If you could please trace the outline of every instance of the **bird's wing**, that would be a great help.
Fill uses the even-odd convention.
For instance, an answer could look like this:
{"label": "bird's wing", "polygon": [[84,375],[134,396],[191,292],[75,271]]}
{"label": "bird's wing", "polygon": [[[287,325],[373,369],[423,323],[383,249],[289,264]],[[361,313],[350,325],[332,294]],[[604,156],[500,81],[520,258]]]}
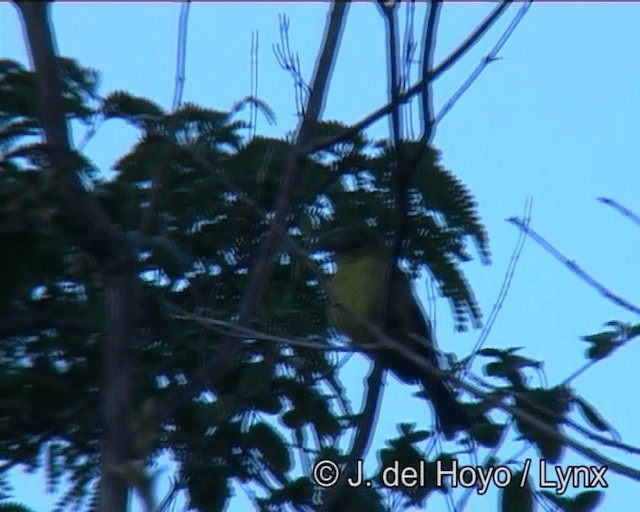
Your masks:
{"label": "bird's wing", "polygon": [[[411,348],[423,354],[426,348],[432,348],[434,344],[431,325],[415,294],[410,280],[401,270],[396,269],[392,278],[392,289],[390,295],[389,333],[392,337],[399,338],[411,345]],[[413,338],[412,334],[429,341],[429,347]]]}

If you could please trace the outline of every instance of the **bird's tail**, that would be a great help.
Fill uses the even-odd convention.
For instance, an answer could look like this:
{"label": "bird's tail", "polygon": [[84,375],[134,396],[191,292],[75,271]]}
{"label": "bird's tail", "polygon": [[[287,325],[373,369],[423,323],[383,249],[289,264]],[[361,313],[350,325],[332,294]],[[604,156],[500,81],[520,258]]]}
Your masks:
{"label": "bird's tail", "polygon": [[430,400],[433,405],[439,426],[446,439],[450,440],[455,436],[457,432],[470,429],[472,425],[472,421],[467,412],[457,401],[454,395],[447,385],[442,381],[438,379],[426,379],[423,383],[424,387],[428,394]]}

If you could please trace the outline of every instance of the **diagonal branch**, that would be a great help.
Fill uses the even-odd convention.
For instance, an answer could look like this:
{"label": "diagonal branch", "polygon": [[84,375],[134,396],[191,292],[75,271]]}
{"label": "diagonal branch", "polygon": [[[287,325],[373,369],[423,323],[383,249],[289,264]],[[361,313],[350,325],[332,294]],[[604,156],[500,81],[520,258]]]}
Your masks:
{"label": "diagonal branch", "polygon": [[340,480],[326,492],[323,495],[323,503],[317,512],[331,512],[336,509],[336,503],[342,495],[342,491],[356,466],[357,462],[366,451],[371,440],[382,389],[382,378],[384,374],[384,369],[380,362],[376,362],[367,380],[367,389],[364,408],[360,416],[354,440],[351,447],[351,452],[342,470]]}
{"label": "diagonal branch", "polygon": [[489,64],[499,60],[498,54],[509,39],[527,12],[533,0],[528,0],[523,3],[515,16],[498,41],[491,50],[476,67],[470,75],[459,88],[445,104],[436,117],[435,122],[436,124],[441,121],[482,73]]}
{"label": "diagonal branch", "polygon": [[[414,95],[420,92],[429,81],[434,81],[442,74],[462,58],[483,36],[487,31],[500,17],[511,3],[507,0],[503,0],[494,10],[459,47],[455,50],[437,66],[433,69],[431,73],[412,86],[400,96],[399,100],[404,103],[411,99]],[[385,115],[391,112],[394,107],[393,103],[388,103],[351,126],[339,134],[311,142],[305,145],[301,153],[309,154],[319,150],[325,149],[358,133],[377,121]]]}
{"label": "diagonal branch", "polygon": [[71,222],[83,239],[85,245],[103,268],[111,268],[130,259],[128,251],[120,238],[115,226],[93,196],[85,190],[78,176],[73,152],[71,146],[62,95],[62,90],[54,46],[52,30],[49,22],[47,3],[17,2],[16,5],[22,16],[34,68],[39,104],[39,120],[43,128],[51,160],[55,167],[49,180],[62,200]]}
{"label": "diagonal branch", "polygon": [[[322,51],[318,61],[314,79],[305,114],[301,122],[296,143],[285,165],[283,181],[277,197],[275,216],[271,223],[270,228],[251,269],[238,321],[239,326],[246,327],[251,323],[251,318],[261,299],[273,266],[273,258],[280,242],[284,240],[290,248],[295,246],[287,236],[286,221],[292,208],[294,195],[301,172],[301,147],[306,143],[314,126],[320,115],[327,91],[330,76],[336,56],[346,17],[348,2],[335,2],[330,13]],[[203,377],[215,370],[220,376],[227,373],[241,353],[242,343],[233,336],[220,345],[209,361],[201,369],[198,376]],[[159,413],[160,419],[168,417],[175,406],[199,391],[198,382],[195,378],[191,384],[164,399]],[[241,198],[267,218],[266,213],[256,204],[225,180],[232,190],[236,190]],[[215,169],[205,160],[194,154],[193,156],[203,167],[217,174]]]}
{"label": "diagonal branch", "polygon": [[617,211],[624,216],[628,218],[637,225],[640,226],[640,217],[636,213],[622,205],[613,199],[604,197],[599,197],[597,200],[611,207]]}
{"label": "diagonal branch", "polygon": [[585,271],[574,261],[566,257],[530,227],[525,224],[522,220],[516,217],[512,217],[506,220],[516,226],[528,235],[546,251],[559,261],[569,268],[573,273],[606,298],[618,306],[628,310],[635,314],[640,314],[640,308],[616,294],[615,294]]}
{"label": "diagonal branch", "polygon": [[318,120],[326,97],[330,75],[336,56],[346,17],[348,2],[335,2],[331,11],[322,52],[319,59],[306,110],[299,129],[296,143],[285,166],[285,175],[276,202],[275,215],[269,232],[251,271],[240,314],[240,324],[247,324],[260,301],[270,275],[273,264],[273,257],[280,241],[279,230],[285,230],[286,219],[293,205],[293,198],[301,173],[301,160],[304,155],[301,149],[310,137],[312,129]]}

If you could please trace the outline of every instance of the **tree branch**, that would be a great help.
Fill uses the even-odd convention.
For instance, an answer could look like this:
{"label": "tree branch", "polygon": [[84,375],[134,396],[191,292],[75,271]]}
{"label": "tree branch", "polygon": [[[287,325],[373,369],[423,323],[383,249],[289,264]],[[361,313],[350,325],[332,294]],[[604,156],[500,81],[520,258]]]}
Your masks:
{"label": "tree branch", "polygon": [[[430,3],[429,12],[426,25],[426,31],[422,59],[422,78],[430,76],[432,72],[434,50],[435,52],[437,28],[441,6],[441,0],[432,0]],[[421,95],[421,104],[423,124],[424,127],[420,146],[425,146],[433,139],[435,124],[433,112],[432,80],[427,80]]]}
{"label": "tree branch", "polygon": [[621,307],[635,314],[640,314],[640,308],[612,292],[605,286],[596,280],[579,266],[575,261],[569,259],[561,253],[540,235],[516,217],[512,217],[506,220],[513,224],[528,235],[546,251],[559,261],[569,268],[569,270],[606,298]]}
{"label": "tree branch", "polygon": [[[285,165],[284,178],[278,194],[275,209],[275,215],[270,229],[251,270],[240,313],[239,324],[246,326],[260,301],[269,278],[273,264],[273,257],[281,240],[281,232],[286,232],[286,219],[291,209],[295,192],[301,173],[301,147],[306,143],[315,124],[318,120],[327,92],[329,80],[339,45],[339,41],[344,25],[348,2],[335,2],[330,13],[322,52],[319,59],[305,115],[302,120],[296,143]],[[232,339],[222,344],[217,357],[217,370],[224,374],[240,352],[240,343]]]}
{"label": "tree branch", "polygon": [[367,380],[367,389],[364,408],[361,414],[357,429],[348,459],[341,472],[340,478],[336,484],[323,493],[323,502],[317,512],[332,512],[344,489],[348,479],[352,474],[358,460],[362,458],[371,440],[374,425],[379,402],[381,397],[382,381],[384,370],[380,363],[376,362]]}
{"label": "tree branch", "polygon": [[498,53],[509,39],[528,10],[533,0],[528,0],[521,5],[518,12],[510,24],[506,29],[498,41],[491,50],[476,67],[470,75],[459,88],[445,104],[436,117],[434,121],[436,124],[442,120],[464,94],[471,86],[489,64],[499,60]]}
{"label": "tree branch", "polygon": [[127,505],[128,483],[109,469],[126,461],[130,450],[129,421],[132,380],[128,351],[133,275],[133,260],[117,229],[95,198],[85,190],[78,176],[73,151],[71,147],[52,30],[49,19],[48,3],[32,2],[16,2],[16,6],[21,14],[35,72],[40,122],[44,131],[53,169],[49,178],[74,228],[81,237],[84,244],[96,259],[104,274],[106,310],[105,341],[103,348],[103,397],[105,438],[102,449],[102,474],[100,498],[100,511],[105,512],[125,512]]}
{"label": "tree branch", "polygon": [[[399,100],[404,103],[422,90],[427,82],[434,81],[468,52],[482,37],[486,32],[501,16],[509,5],[511,1],[503,0],[494,10],[459,47],[455,50],[437,66],[433,69],[431,73],[412,86],[400,96]],[[319,150],[325,149],[358,133],[377,121],[385,115],[391,112],[394,107],[392,103],[388,103],[337,135],[310,142],[302,149],[301,154],[309,154]]]}
{"label": "tree branch", "polygon": [[613,199],[604,197],[598,197],[598,201],[611,207],[617,211],[624,216],[628,218],[637,225],[640,226],[640,216],[639,216],[631,210],[622,205]]}
{"label": "tree branch", "polygon": [[74,227],[83,238],[84,243],[104,269],[127,263],[132,259],[123,243],[116,228],[94,197],[85,190],[78,176],[69,136],[55,51],[52,31],[48,17],[48,3],[19,2],[15,4],[22,16],[34,68],[39,102],[39,120],[44,131],[52,163],[55,167],[50,181],[63,201],[64,206]]}
{"label": "tree branch", "polygon": [[[351,449],[342,471],[339,481],[323,494],[323,503],[318,512],[329,512],[335,509],[337,504],[344,493],[348,479],[356,466],[358,459],[362,458],[373,434],[376,414],[381,396],[381,386],[384,369],[382,362],[378,359],[375,363],[367,381],[368,385],[364,408],[359,422]],[[397,100],[399,93],[398,68],[398,44],[395,13],[395,6],[379,5],[387,22],[387,59],[389,71],[389,93],[393,107],[391,120],[392,132],[398,159],[398,172],[402,166],[401,155],[401,135],[400,104]],[[397,251],[393,250],[388,261],[388,270],[383,277],[383,289],[384,293],[381,306],[382,316],[379,320],[380,327],[385,330],[387,321],[391,270],[397,263]],[[401,231],[397,230],[401,237]],[[400,247],[399,242],[396,247]]]}

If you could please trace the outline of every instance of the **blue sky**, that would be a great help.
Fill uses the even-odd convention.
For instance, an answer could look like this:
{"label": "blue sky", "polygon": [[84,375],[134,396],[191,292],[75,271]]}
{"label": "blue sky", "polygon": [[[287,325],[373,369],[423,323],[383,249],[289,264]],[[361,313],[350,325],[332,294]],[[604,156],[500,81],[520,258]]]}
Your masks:
{"label": "blue sky", "polygon": [[[620,296],[640,304],[637,272],[638,228],[595,199],[606,195],[638,212],[638,189],[637,127],[640,121],[640,70],[637,65],[637,50],[640,46],[640,3],[535,3],[501,54],[440,124],[433,143],[442,151],[444,165],[458,174],[476,196],[490,235],[493,265],[466,264],[466,270],[486,317],[495,302],[519,232],[504,219],[522,213],[526,198],[533,197],[532,228]],[[224,110],[249,92],[251,31],[259,31],[259,96],[277,112],[277,126],[271,127],[260,117],[258,132],[280,136],[296,125],[292,78],[280,69],[270,48],[278,41],[278,13],[288,14],[292,47],[299,53],[303,74],[310,78],[323,31],[328,3],[196,3],[191,6],[184,99]],[[179,4],[62,3],[53,6],[53,18],[60,52],[102,72],[102,95],[120,88],[152,99],[170,109],[174,87]],[[529,239],[525,245],[509,294],[485,346],[524,346],[526,355],[543,360],[548,384],[556,384],[582,364],[585,345],[578,336],[598,331],[607,320],[638,321],[599,295]],[[353,123],[386,101],[387,96],[383,21],[374,5],[360,2],[351,7],[323,118]],[[640,411],[628,403],[635,384],[640,348],[632,343],[575,380],[575,390],[596,406],[629,444],[640,445]],[[493,7],[483,3],[445,4],[439,26],[436,62],[448,54]],[[421,421],[425,410],[391,379],[386,389],[374,448],[395,432],[396,421]],[[518,7],[513,7],[482,43],[435,84],[436,109],[444,103],[493,45]],[[87,147],[88,153],[104,171],[135,142],[136,132],[119,122],[106,123]],[[18,15],[12,5],[0,4],[0,55],[28,63]],[[447,303],[437,301],[437,337],[442,349],[466,355],[480,332],[454,333]],[[640,498],[640,486],[609,471],[604,510],[631,510]],[[15,479],[17,498],[39,511],[48,511],[54,498],[45,495],[40,477],[19,475]],[[345,379],[358,401],[368,366],[354,357]],[[487,497],[471,499],[468,510],[495,510],[495,491]],[[388,124],[383,120],[368,131],[374,137],[386,137]],[[433,499],[433,510],[446,510],[443,500]],[[638,467],[638,460],[614,454],[618,459]],[[582,459],[570,454],[564,464],[580,464]],[[246,510],[239,504],[230,511]]]}

